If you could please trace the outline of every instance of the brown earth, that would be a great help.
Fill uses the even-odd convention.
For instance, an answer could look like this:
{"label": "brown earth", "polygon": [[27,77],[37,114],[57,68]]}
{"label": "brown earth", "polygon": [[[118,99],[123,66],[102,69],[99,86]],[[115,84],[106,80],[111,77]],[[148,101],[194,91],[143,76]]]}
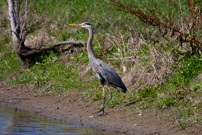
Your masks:
{"label": "brown earth", "polygon": [[96,102],[85,102],[81,100],[81,96],[77,93],[73,91],[69,91],[69,93],[64,93],[55,95],[47,96],[37,96],[37,90],[31,87],[24,85],[20,85],[12,87],[8,87],[0,83],[0,105],[12,107],[30,111],[63,121],[80,123],[82,125],[94,127],[99,129],[120,132],[128,135],[133,134],[138,135],[142,134],[151,135],[179,135],[202,134],[201,130],[197,128],[197,130],[192,127],[183,130],[176,128],[172,126],[172,122],[169,120],[163,119],[165,120],[159,118],[161,112],[157,112],[153,110],[137,111],[134,109],[128,110],[123,110],[121,107],[107,108],[104,110],[108,113],[103,116],[99,116],[99,114],[92,114],[99,110],[96,107]]}

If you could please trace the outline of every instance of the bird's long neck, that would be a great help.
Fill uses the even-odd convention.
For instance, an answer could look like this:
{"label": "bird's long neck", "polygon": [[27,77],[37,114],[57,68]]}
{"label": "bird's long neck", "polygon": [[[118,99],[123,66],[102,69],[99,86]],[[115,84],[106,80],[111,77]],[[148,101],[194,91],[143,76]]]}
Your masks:
{"label": "bird's long neck", "polygon": [[88,31],[89,29],[89,36],[88,40],[87,45],[88,56],[90,60],[98,58],[95,56],[95,52],[94,54],[92,46],[93,36],[93,28],[89,28]]}

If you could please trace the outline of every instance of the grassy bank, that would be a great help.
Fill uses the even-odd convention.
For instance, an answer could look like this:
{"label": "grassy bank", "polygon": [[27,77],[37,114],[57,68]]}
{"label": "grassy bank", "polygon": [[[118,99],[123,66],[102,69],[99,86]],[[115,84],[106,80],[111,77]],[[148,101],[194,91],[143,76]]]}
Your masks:
{"label": "grassy bank", "polygon": [[[160,37],[157,29],[139,21],[135,16],[114,10],[104,1],[80,0],[57,1],[53,0],[50,1],[38,0],[32,3],[39,16],[46,16],[42,20],[43,28],[29,35],[27,42],[28,46],[36,46],[42,44],[49,44],[60,41],[68,40],[72,38],[79,40],[87,40],[88,36],[88,32],[84,29],[69,27],[68,24],[75,23],[90,22],[94,27],[95,34],[93,45],[94,50],[98,57],[111,65],[123,79],[128,89],[128,94],[123,94],[116,90],[113,90],[114,97],[109,103],[108,107],[112,107],[117,105],[121,106],[125,109],[149,109],[153,108],[157,110],[163,110],[162,117],[171,119],[175,126],[182,128],[192,125],[202,126],[202,119],[201,115],[202,111],[202,84],[201,77],[202,57],[199,55],[194,55],[180,47],[177,41],[171,38],[165,37]],[[59,48],[52,51],[45,52],[35,57],[30,67],[25,70],[20,69],[22,65],[13,48],[10,40],[11,36],[9,29],[9,23],[7,19],[7,9],[5,0],[0,0],[0,16],[0,26],[2,26],[0,34],[0,80],[9,85],[14,85],[21,84],[30,85],[37,88],[39,95],[46,94],[55,94],[67,91],[74,90],[83,96],[81,100],[88,101],[95,101],[99,100],[98,107],[102,106],[102,90],[101,86],[89,67],[87,54],[85,47],[77,48],[73,48],[67,52],[61,52]],[[166,12],[166,8],[164,2],[158,2],[160,8]],[[183,9],[186,9],[186,3],[181,3]],[[124,105],[131,104],[128,106]]]}

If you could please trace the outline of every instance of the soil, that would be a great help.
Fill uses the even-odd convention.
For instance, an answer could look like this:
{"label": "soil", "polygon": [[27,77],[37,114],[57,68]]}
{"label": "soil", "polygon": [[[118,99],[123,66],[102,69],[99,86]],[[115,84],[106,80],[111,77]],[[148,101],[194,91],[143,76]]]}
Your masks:
{"label": "soil", "polygon": [[82,125],[97,128],[102,130],[106,130],[118,132],[129,135],[131,134],[138,135],[179,135],[202,134],[201,129],[194,128],[193,126],[182,130],[173,126],[172,121],[168,119],[163,119],[159,117],[162,112],[157,112],[151,109],[149,110],[135,111],[135,109],[125,110],[118,106],[111,108],[106,108],[105,111],[108,112],[104,115],[100,116],[100,114],[92,114],[100,109],[96,107],[97,102],[86,102],[82,100],[80,95],[76,92],[72,90],[67,93],[64,93],[55,95],[41,96],[37,95],[37,90],[31,87],[25,85],[21,85],[10,87],[5,86],[0,81],[0,105],[31,111],[49,117],[56,119],[73,123],[78,123]]}

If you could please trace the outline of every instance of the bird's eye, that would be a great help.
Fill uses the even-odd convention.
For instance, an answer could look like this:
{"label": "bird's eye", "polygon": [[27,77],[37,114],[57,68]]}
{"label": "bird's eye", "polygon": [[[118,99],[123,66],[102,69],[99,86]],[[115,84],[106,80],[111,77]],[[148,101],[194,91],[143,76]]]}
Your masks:
{"label": "bird's eye", "polygon": [[86,26],[86,24],[83,24],[83,26]]}

